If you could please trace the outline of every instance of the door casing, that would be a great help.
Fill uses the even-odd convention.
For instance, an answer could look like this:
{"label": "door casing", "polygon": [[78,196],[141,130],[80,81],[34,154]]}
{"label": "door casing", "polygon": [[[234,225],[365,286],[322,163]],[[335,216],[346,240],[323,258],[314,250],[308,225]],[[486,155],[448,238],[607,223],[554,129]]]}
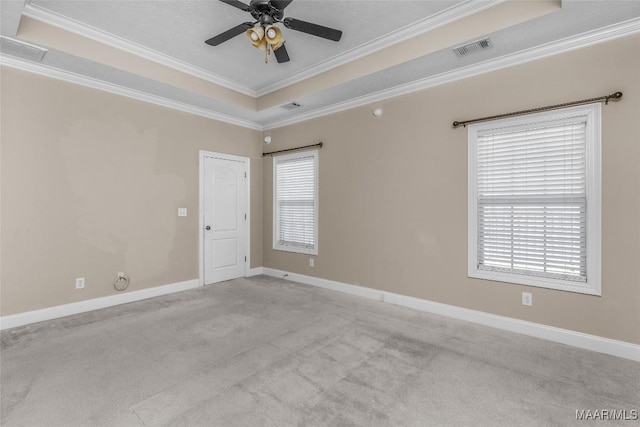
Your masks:
{"label": "door casing", "polygon": [[225,160],[246,162],[247,166],[246,193],[246,200],[247,220],[244,222],[246,239],[245,244],[247,260],[245,264],[245,277],[247,276],[250,268],[250,255],[251,251],[250,242],[250,223],[251,219],[250,214],[251,209],[250,184],[250,158],[239,156],[208,151],[204,150],[199,150],[199,206],[198,213],[199,259],[199,284],[203,287],[205,283],[204,264],[204,201],[205,181],[204,164],[205,158],[215,158]]}

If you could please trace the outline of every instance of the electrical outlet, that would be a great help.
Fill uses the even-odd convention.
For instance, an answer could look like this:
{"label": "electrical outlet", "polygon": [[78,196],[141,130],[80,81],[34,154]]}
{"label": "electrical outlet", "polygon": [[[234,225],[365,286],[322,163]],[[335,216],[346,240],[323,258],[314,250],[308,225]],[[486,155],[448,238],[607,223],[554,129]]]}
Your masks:
{"label": "electrical outlet", "polygon": [[85,286],[85,278],[76,278],[75,283],[75,288],[76,290],[83,289]]}
{"label": "electrical outlet", "polygon": [[187,215],[187,208],[178,208],[178,216],[181,217],[186,217]]}
{"label": "electrical outlet", "polygon": [[315,262],[314,258],[309,258],[309,267],[313,267],[315,266]]}
{"label": "electrical outlet", "polygon": [[522,292],[522,305],[528,306],[532,306],[533,303],[532,298],[532,293]]}

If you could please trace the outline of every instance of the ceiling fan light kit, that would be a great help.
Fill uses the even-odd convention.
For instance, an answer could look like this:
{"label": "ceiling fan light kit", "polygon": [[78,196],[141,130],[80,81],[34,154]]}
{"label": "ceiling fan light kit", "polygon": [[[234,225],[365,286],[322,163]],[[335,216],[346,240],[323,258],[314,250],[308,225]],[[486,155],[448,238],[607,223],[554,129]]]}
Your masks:
{"label": "ceiling fan light kit", "polygon": [[[266,52],[265,58],[265,62],[268,62],[268,56],[271,50],[275,52],[284,45],[284,41],[282,38],[282,34],[280,29],[273,25],[269,25],[263,28],[261,25],[257,25],[252,28],[247,29],[246,33],[253,46],[261,50]],[[287,61],[282,61],[278,60],[278,62],[285,62]],[[276,58],[278,59],[278,54],[276,54]]]}
{"label": "ceiling fan light kit", "polygon": [[254,47],[266,52],[265,62],[268,62],[268,56],[272,50],[278,63],[288,62],[290,58],[286,49],[281,29],[274,24],[282,23],[286,28],[334,41],[339,41],[342,35],[342,31],[289,17],[284,18],[284,9],[294,0],[251,0],[249,5],[237,0],[219,0],[224,3],[250,13],[256,22],[245,22],[205,41],[209,45],[216,46],[244,32]]}

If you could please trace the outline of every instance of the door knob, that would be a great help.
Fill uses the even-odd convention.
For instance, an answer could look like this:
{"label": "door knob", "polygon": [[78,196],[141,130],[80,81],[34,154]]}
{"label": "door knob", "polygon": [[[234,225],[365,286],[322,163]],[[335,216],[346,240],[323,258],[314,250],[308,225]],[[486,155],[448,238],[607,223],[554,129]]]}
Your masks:
{"label": "door knob", "polygon": [[206,226],[205,228],[206,230],[210,230],[212,228],[210,226]]}

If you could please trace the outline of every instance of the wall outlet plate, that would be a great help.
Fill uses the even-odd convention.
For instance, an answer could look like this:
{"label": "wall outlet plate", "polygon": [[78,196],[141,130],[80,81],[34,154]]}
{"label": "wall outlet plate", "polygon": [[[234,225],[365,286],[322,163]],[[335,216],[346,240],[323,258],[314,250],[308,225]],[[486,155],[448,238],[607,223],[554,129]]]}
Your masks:
{"label": "wall outlet plate", "polygon": [[522,305],[528,306],[532,306],[533,302],[532,301],[532,294],[527,292],[522,292]]}
{"label": "wall outlet plate", "polygon": [[309,267],[313,267],[315,266],[315,262],[314,258],[309,258]]}
{"label": "wall outlet plate", "polygon": [[76,290],[83,289],[85,285],[85,278],[76,278],[75,283],[75,288]]}

